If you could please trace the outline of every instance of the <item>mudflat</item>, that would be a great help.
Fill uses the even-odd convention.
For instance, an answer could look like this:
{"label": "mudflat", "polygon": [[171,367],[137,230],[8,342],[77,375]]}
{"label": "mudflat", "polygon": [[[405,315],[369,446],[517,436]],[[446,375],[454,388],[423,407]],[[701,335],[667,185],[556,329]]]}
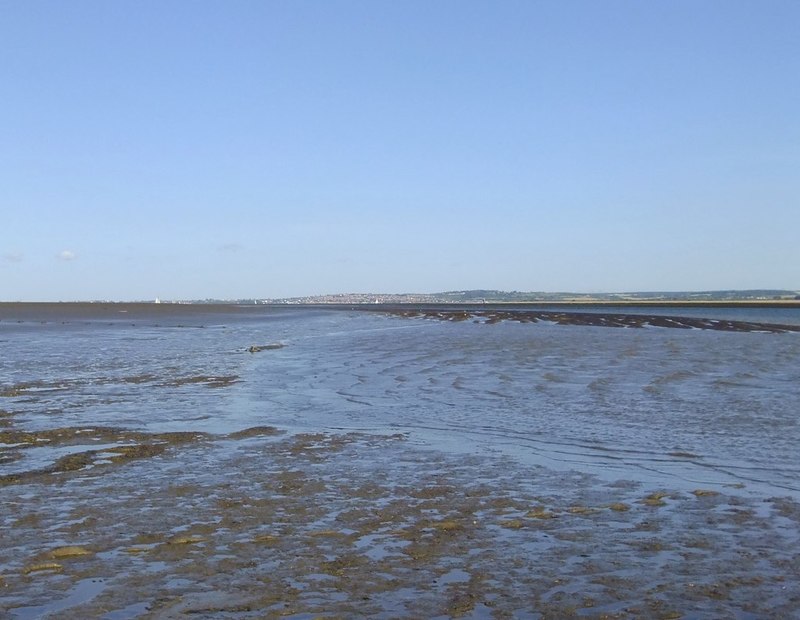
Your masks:
{"label": "mudflat", "polygon": [[787,618],[800,607],[800,496],[795,405],[800,397],[800,342],[795,331],[737,318],[674,318],[661,327],[649,313],[625,320],[614,313],[508,312],[496,309],[294,309],[162,306],[89,305],[64,312],[0,314],[0,615],[13,618],[66,617],[130,618],[399,617],[464,618]]}
{"label": "mudflat", "polygon": [[[777,498],[755,501],[703,488],[687,492],[621,480],[609,484],[590,475],[529,468],[522,477],[515,463],[475,457],[455,457],[410,446],[407,437],[323,433],[284,435],[273,429],[244,430],[233,436],[188,435],[175,441],[137,436],[138,445],[166,447],[160,450],[108,449],[105,459],[82,459],[81,467],[56,469],[20,479],[3,481],[5,548],[2,577],[5,609],[14,617],[31,618],[49,612],[84,617],[293,617],[543,617],[664,618],[728,616],[789,617],[797,608],[797,549],[800,509],[796,502]],[[86,435],[91,439],[104,432],[96,428]]]}

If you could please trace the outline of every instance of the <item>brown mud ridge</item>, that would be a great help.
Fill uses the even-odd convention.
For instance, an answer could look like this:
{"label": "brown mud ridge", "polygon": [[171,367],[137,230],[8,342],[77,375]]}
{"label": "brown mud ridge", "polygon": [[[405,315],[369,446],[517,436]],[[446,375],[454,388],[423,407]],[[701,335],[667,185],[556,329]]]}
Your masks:
{"label": "brown mud ridge", "polygon": [[401,309],[385,310],[376,311],[406,318],[420,318],[457,322],[471,320],[477,323],[492,324],[504,321],[514,321],[522,323],[535,323],[542,321],[565,325],[598,326],[624,328],[660,327],[686,329],[696,329],[741,332],[758,332],[775,333],[800,332],[800,326],[729,320],[650,315],[539,311],[533,310],[509,310]]}
{"label": "brown mud ridge", "polygon": [[160,387],[180,387],[190,385],[200,385],[210,388],[219,388],[228,387],[239,382],[239,375],[193,375],[162,378],[153,374],[140,374],[121,377],[100,377],[84,379],[67,379],[52,381],[31,381],[19,383],[8,386],[0,386],[0,398],[12,398],[52,392],[56,392],[78,387],[111,385],[116,384],[150,384]]}
{"label": "brown mud ridge", "polygon": [[248,347],[247,351],[251,353],[256,353],[268,350],[275,350],[283,348],[285,345],[281,343],[272,343],[274,344],[262,345],[253,345]]}
{"label": "brown mud ridge", "polygon": [[[400,436],[310,433],[269,439],[253,428],[220,441],[196,442],[192,450],[165,452],[158,460],[142,460],[98,478],[68,470],[60,484],[0,488],[0,527],[7,545],[0,563],[1,608],[18,618],[52,617],[185,618],[536,618],[673,619],[682,618],[791,618],[800,604],[800,566],[797,553],[800,528],[800,506],[790,499],[751,500],[700,487],[692,492],[648,488],[631,481],[604,482],[589,475],[520,466],[498,459],[443,454],[414,448]],[[53,431],[70,442],[76,433]]]}
{"label": "brown mud ridge", "polygon": [[34,482],[42,483],[62,481],[58,474],[91,470],[92,475],[108,472],[114,466],[134,460],[159,456],[176,447],[220,438],[237,440],[255,437],[282,434],[276,428],[265,426],[253,427],[226,435],[215,435],[199,432],[177,432],[149,433],[110,427],[93,427],[67,427],[36,431],[0,430],[0,465],[17,462],[25,458],[25,451],[32,448],[55,448],[68,449],[68,453],[58,458],[51,464],[44,467],[0,475],[0,487],[9,485]]}

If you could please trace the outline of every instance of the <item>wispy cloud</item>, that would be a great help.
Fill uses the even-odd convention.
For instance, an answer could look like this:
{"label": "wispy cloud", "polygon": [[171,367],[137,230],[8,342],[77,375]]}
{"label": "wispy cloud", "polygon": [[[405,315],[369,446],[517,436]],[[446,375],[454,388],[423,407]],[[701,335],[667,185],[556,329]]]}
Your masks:
{"label": "wispy cloud", "polygon": [[3,261],[11,263],[18,263],[22,262],[24,257],[22,253],[18,252],[7,252],[2,254]]}
{"label": "wispy cloud", "polygon": [[57,258],[62,261],[71,261],[77,259],[77,254],[70,250],[63,250],[58,254]]}
{"label": "wispy cloud", "polygon": [[238,243],[227,243],[222,245],[218,246],[218,251],[226,253],[236,253],[242,251],[245,247]]}

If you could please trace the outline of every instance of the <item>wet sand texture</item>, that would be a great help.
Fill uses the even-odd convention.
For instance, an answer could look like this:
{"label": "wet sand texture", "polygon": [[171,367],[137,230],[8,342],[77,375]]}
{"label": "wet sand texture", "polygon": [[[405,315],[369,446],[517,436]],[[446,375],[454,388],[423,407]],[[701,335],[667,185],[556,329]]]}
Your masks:
{"label": "wet sand texture", "polygon": [[[526,477],[501,460],[451,456],[410,447],[402,436],[307,434],[281,436],[268,426],[221,436],[129,437],[152,447],[166,442],[169,448],[126,459],[38,473],[3,488],[2,604],[11,617],[30,618],[51,610],[58,617],[171,618],[338,618],[342,617],[519,618],[790,618],[800,604],[800,506],[786,499],[748,500],[699,488],[694,493],[648,489],[632,481],[602,482],[588,475],[529,468]],[[105,437],[122,431],[94,428],[93,436]],[[66,430],[55,433],[66,442],[75,435]]]}

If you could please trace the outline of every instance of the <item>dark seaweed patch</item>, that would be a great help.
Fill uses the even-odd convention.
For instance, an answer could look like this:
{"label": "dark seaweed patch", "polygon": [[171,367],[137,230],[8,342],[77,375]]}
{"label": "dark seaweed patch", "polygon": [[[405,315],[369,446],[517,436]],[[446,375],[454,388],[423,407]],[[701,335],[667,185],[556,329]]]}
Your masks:
{"label": "dark seaweed patch", "polygon": [[475,322],[491,325],[503,321],[514,321],[522,323],[533,323],[544,321],[564,325],[594,326],[624,328],[660,327],[667,328],[712,330],[736,332],[758,332],[775,333],[800,332],[800,326],[754,322],[651,315],[573,312],[558,312],[527,310],[479,310],[467,311],[460,309],[404,309],[400,310],[380,309],[376,311],[405,318],[421,318],[455,322],[465,321],[471,319]]}

